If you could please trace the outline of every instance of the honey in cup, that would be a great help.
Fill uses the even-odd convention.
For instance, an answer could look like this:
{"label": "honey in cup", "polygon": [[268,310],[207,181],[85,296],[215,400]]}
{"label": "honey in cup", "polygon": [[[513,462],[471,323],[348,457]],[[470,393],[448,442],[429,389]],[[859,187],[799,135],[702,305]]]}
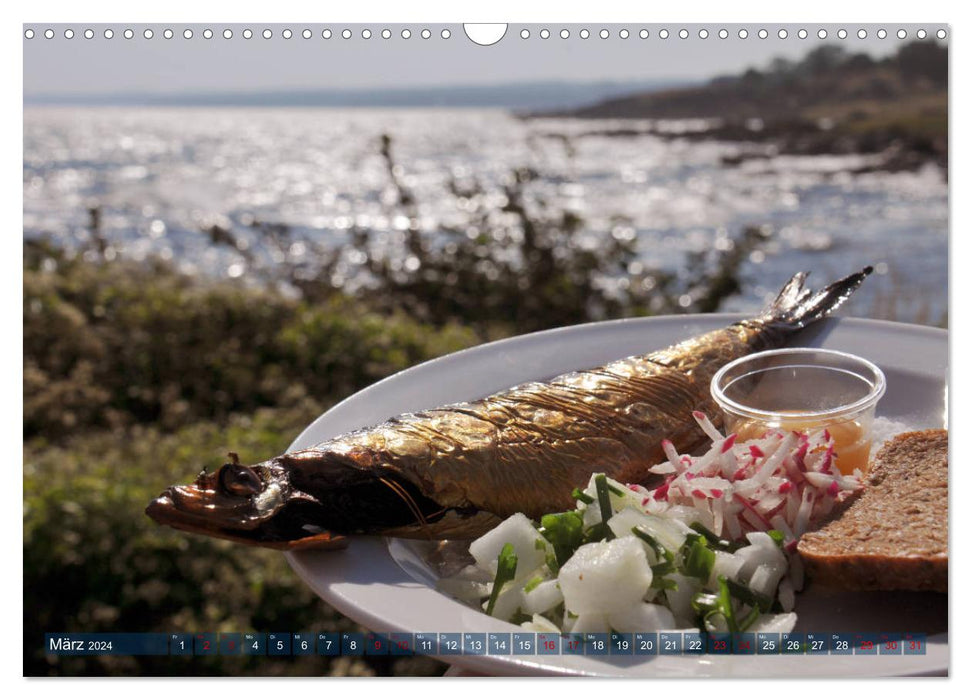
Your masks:
{"label": "honey in cup", "polygon": [[865,472],[869,463],[872,423],[877,402],[885,391],[885,378],[880,369],[865,359],[845,353],[815,348],[793,348],[752,354],[728,364],[715,375],[711,385],[712,395],[723,411],[726,431],[737,433],[739,440],[757,439],[772,429],[802,431],[827,429],[835,442],[836,466],[843,474],[851,474],[856,468]]}
{"label": "honey in cup", "polygon": [[866,472],[869,461],[871,442],[869,430],[855,420],[819,424],[803,419],[797,414],[786,415],[782,414],[774,421],[768,423],[753,419],[742,421],[731,427],[726,427],[727,431],[737,433],[738,440],[743,441],[760,438],[769,430],[777,429],[787,431],[807,432],[825,428],[833,439],[835,447],[835,467],[842,473],[848,475],[857,469]]}

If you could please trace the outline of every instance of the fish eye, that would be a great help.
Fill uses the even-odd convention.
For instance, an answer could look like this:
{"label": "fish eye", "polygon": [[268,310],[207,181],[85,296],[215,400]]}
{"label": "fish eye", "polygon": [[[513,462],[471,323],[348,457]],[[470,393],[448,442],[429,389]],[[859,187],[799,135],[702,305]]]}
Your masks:
{"label": "fish eye", "polygon": [[256,472],[250,468],[239,464],[225,464],[220,471],[219,478],[219,483],[223,491],[240,496],[250,496],[259,493],[262,489],[262,482]]}

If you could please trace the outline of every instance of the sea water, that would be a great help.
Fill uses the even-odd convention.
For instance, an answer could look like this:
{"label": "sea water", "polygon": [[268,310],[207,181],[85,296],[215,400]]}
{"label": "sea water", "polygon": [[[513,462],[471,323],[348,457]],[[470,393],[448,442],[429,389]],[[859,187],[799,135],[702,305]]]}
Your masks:
{"label": "sea water", "polygon": [[[502,208],[504,187],[515,168],[529,167],[538,175],[526,189],[528,205],[573,211],[584,221],[580,245],[596,247],[609,235],[634,241],[643,265],[684,273],[688,253],[722,247],[745,226],[764,226],[770,240],[744,263],[744,293],[730,300],[725,310],[751,311],[762,305],[796,270],[811,270],[815,281],[825,282],[872,264],[878,273],[851,299],[847,314],[938,324],[947,310],[948,186],[944,170],[931,164],[910,173],[871,170],[878,159],[867,155],[737,157],[751,146],[676,136],[696,124],[566,120],[523,120],[499,110],[243,108],[86,108],[27,107],[24,113],[24,237],[48,236],[67,248],[82,249],[91,234],[91,209],[98,209],[98,226],[113,255],[138,259],[159,255],[192,274],[247,278],[247,265],[274,265],[282,253],[261,245],[254,222],[285,225],[290,233],[289,261],[312,255],[306,240],[341,247],[354,227],[372,230],[374,244],[394,250],[409,223],[396,201],[379,145],[383,134],[390,135],[399,179],[416,195],[420,227],[429,234],[469,223],[464,203],[449,192],[450,182],[479,185],[487,207]],[[213,243],[206,231],[215,225],[231,230],[250,257]],[[631,136],[604,136],[609,129],[627,129]],[[640,133],[659,126],[674,137]]]}

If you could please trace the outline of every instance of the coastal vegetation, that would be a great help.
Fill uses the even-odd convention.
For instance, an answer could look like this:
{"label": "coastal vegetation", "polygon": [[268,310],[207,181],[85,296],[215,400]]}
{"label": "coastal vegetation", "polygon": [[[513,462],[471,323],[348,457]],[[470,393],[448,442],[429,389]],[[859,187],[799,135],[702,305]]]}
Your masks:
{"label": "coastal vegetation", "polygon": [[[912,169],[930,161],[947,167],[948,49],[930,40],[904,43],[895,54],[877,59],[866,53],[852,53],[836,44],[823,44],[798,61],[778,58],[762,69],[752,68],[739,75],[716,77],[703,85],[665,90],[610,99],[581,108],[536,116],[565,116],[592,119],[709,119],[714,121],[707,129],[671,135],[679,138],[712,139],[759,143],[770,146],[776,154],[858,153],[885,154],[881,169]],[[627,128],[613,131],[619,136],[635,133]],[[604,133],[593,126],[591,132]]]}

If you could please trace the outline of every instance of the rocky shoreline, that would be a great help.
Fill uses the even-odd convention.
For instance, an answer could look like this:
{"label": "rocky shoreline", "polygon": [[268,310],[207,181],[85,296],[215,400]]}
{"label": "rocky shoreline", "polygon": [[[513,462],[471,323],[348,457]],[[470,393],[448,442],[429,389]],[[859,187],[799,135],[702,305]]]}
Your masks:
{"label": "rocky shoreline", "polygon": [[[738,153],[722,157],[722,164],[728,167],[740,165],[746,161],[766,159],[781,155],[809,156],[822,155],[871,155],[866,164],[847,170],[853,174],[876,171],[895,172],[916,170],[928,164],[935,165],[948,172],[948,146],[946,133],[933,137],[892,128],[857,131],[844,127],[801,120],[786,120],[767,123],[750,121],[746,123],[730,122],[709,125],[705,128],[670,130],[662,124],[647,126],[641,124],[587,129],[569,134],[569,139],[596,137],[617,138],[633,138],[651,136],[668,140],[707,141],[723,141],[737,143],[740,147]],[[556,131],[539,132],[540,137],[563,139],[565,135]]]}
{"label": "rocky shoreline", "polygon": [[[902,46],[895,55],[877,61],[866,54],[849,55],[837,46],[825,45],[813,51],[797,64],[778,59],[764,72],[751,69],[738,76],[715,78],[705,85],[634,94],[567,111],[523,114],[524,119],[553,119],[564,118],[590,120],[591,128],[572,133],[570,138],[598,137],[629,138],[647,135],[668,139],[729,141],[744,145],[737,156],[726,157],[724,164],[730,167],[752,159],[784,155],[869,155],[865,170],[897,171],[918,169],[929,163],[948,171],[948,88],[947,49],[931,42],[915,42]],[[610,125],[595,125],[610,119]],[[680,121],[680,128],[670,127]]]}

